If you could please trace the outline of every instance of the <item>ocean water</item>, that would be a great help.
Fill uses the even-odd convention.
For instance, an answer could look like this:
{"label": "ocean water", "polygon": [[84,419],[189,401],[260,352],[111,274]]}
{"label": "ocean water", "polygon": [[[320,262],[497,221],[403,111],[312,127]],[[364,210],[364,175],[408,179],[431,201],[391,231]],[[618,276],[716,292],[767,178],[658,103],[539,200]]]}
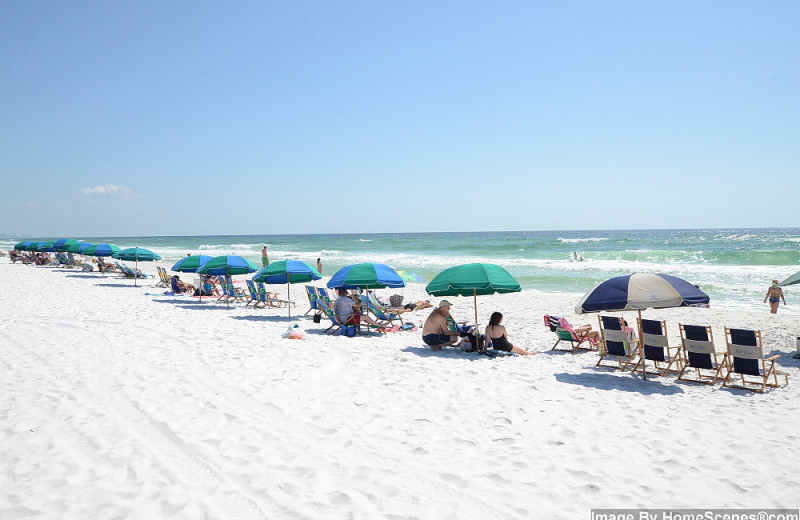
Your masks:
{"label": "ocean water", "polygon": [[[772,277],[782,279],[800,270],[800,228],[740,229],[494,232],[296,235],[241,235],[165,237],[75,237],[95,242],[114,243],[123,248],[137,246],[157,251],[166,261],[176,261],[188,253],[209,255],[236,254],[249,258],[260,266],[260,249],[268,244],[270,260],[296,259],[314,263],[320,256],[327,276],[348,264],[370,261],[384,263],[396,268],[414,271],[429,280],[444,268],[468,262],[487,262],[502,265],[527,289],[576,294],[576,299],[597,284],[611,277],[636,272],[662,272],[683,278],[697,285],[711,296],[712,305],[744,309],[767,309],[762,301]],[[800,312],[799,287],[786,289],[788,306],[780,312]],[[8,250],[21,239],[0,239],[0,249]],[[54,240],[62,237],[30,237],[37,240]],[[584,260],[572,261],[574,251]]]}

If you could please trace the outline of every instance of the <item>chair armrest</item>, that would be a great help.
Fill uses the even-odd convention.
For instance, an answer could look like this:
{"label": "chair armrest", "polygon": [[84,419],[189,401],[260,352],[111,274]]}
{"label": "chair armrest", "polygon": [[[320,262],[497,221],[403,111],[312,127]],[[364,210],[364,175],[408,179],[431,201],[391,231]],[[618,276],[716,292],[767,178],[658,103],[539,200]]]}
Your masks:
{"label": "chair armrest", "polygon": [[781,357],[781,355],[775,355],[768,358],[765,358],[764,361],[773,361]]}

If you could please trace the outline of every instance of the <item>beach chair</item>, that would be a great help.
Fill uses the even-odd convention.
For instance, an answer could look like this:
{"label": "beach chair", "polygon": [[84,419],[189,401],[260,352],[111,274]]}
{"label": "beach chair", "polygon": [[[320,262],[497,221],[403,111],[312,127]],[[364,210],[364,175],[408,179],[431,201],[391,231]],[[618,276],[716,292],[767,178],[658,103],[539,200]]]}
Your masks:
{"label": "beach chair", "polygon": [[165,268],[156,265],[159,277],[159,281],[155,286],[162,287],[170,287],[170,278]]}
{"label": "beach chair", "polygon": [[[600,352],[601,356],[595,367],[610,367],[625,371],[632,361],[638,349],[634,345],[632,349],[630,344],[632,339],[629,334],[623,329],[622,318],[607,316],[598,316],[602,345]],[[616,358],[617,366],[603,364],[607,357],[612,357]]]}
{"label": "beach chair", "polygon": [[[682,368],[682,363],[679,346],[671,347],[668,344],[667,329],[666,322],[662,320],[641,319],[637,318],[638,324],[642,334],[641,349],[639,358],[633,369],[634,373],[640,365],[647,371],[647,360],[654,362],[655,370],[647,373],[664,377],[670,371],[679,373]],[[666,367],[662,368],[661,363],[666,363]]]}
{"label": "beach chair", "polygon": [[246,284],[248,289],[248,296],[249,298],[245,306],[246,307],[253,304],[253,308],[258,308],[259,303],[261,303],[259,296],[258,288],[253,280],[246,280]]}
{"label": "beach chair", "polygon": [[380,308],[374,305],[368,296],[361,295],[362,304],[366,306],[369,312],[370,312],[375,316],[377,320],[387,322],[391,325],[394,320],[398,320],[402,326],[403,322],[398,313],[386,312]]}
{"label": "beach chair", "polygon": [[343,325],[336,317],[332,306],[323,300],[318,300],[318,305],[320,309],[330,320],[332,324],[328,328],[324,330],[324,332],[332,335],[340,331],[341,331],[342,335],[353,336],[360,333],[360,327],[351,324],[347,325]]}
{"label": "beach chair", "polygon": [[273,293],[267,291],[266,285],[262,282],[257,282],[256,285],[257,286],[259,299],[262,304],[262,308],[268,305],[271,307],[281,307],[281,301],[277,299]]}
{"label": "beach chair", "polygon": [[232,279],[230,275],[220,277],[221,281],[221,285],[226,286],[229,297],[225,302],[236,301],[244,301],[245,299],[244,292],[240,289],[235,287],[233,283]]}
{"label": "beach chair", "polygon": [[[778,374],[775,362],[781,355],[775,355],[765,359],[763,355],[763,350],[760,331],[741,329],[733,329],[725,327],[727,349],[726,360],[726,373],[723,379],[723,386],[748,390],[760,393],[767,387],[778,387]],[[732,385],[732,374],[739,374],[741,381],[741,385]],[[788,385],[788,377],[783,373],[786,382]]]}
{"label": "beach chair", "polygon": [[315,288],[317,289],[318,298],[326,302],[330,308],[331,306],[332,308],[333,303],[327,291],[324,287],[319,287]]}
{"label": "beach chair", "polygon": [[[556,334],[557,340],[551,348],[551,350],[556,349],[557,345],[563,341],[570,343],[571,348],[567,349],[558,349],[561,350],[570,351],[574,354],[578,349],[589,350],[597,349],[596,343],[584,334],[577,333],[570,323],[565,318],[546,314],[544,317],[545,326]],[[588,342],[589,346],[585,346]]]}
{"label": "beach chair", "polygon": [[67,256],[70,267],[78,268],[82,267],[83,263],[82,261],[76,259],[72,253],[68,251]]}
{"label": "beach chair", "polygon": [[[677,380],[713,385],[720,376],[725,365],[718,362],[711,326],[703,326],[679,324],[682,343],[682,355],[683,367],[678,376]],[[697,378],[693,379],[688,377],[693,371]],[[691,370],[687,374],[687,368]]]}
{"label": "beach chair", "polygon": [[318,297],[315,287],[311,285],[306,285],[305,287],[309,301],[310,307],[304,315],[307,315],[310,311],[315,311],[319,312],[319,307],[317,303]]}

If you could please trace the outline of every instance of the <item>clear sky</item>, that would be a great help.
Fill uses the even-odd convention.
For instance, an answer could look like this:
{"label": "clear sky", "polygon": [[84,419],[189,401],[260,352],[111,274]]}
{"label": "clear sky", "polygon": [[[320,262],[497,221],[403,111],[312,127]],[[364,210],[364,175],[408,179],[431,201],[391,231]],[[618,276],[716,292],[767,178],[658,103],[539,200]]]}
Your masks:
{"label": "clear sky", "polygon": [[421,1],[135,1],[6,0],[0,3],[0,182],[5,206],[0,214],[0,232],[24,236],[177,235],[222,234],[800,226],[796,189],[800,160],[800,1],[785,1]]}

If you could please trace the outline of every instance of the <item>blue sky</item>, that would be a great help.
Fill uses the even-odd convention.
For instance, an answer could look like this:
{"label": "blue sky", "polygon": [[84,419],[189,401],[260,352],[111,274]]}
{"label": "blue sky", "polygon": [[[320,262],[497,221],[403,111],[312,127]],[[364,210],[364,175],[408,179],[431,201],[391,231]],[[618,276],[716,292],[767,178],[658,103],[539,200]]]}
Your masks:
{"label": "blue sky", "polygon": [[74,2],[9,0],[0,3],[0,175],[6,208],[0,217],[0,232],[29,237],[425,231],[747,227],[800,226],[800,210],[786,187],[796,183],[800,161],[800,76],[798,64],[800,3],[793,1],[749,2],[536,1],[280,2]]}

